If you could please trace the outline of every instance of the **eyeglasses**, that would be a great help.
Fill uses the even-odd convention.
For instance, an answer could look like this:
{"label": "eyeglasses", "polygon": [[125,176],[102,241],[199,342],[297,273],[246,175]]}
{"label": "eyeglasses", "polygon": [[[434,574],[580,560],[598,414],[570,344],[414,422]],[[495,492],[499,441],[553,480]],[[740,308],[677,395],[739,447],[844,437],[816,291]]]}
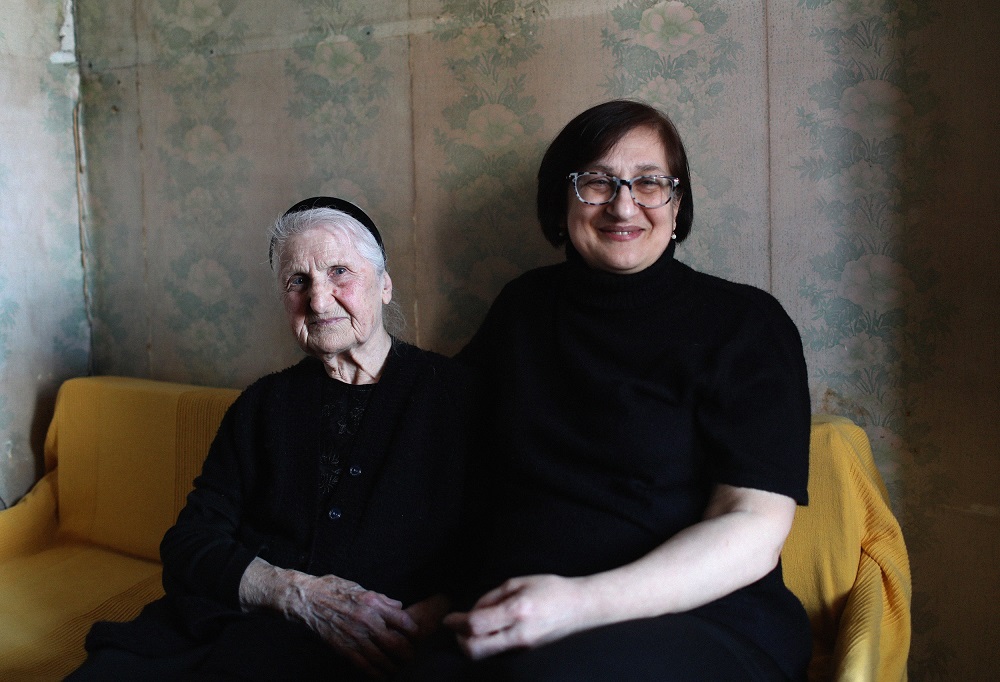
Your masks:
{"label": "eyeglasses", "polygon": [[664,206],[672,199],[679,184],[678,177],[662,175],[645,175],[626,180],[601,172],[590,171],[570,173],[566,178],[572,181],[577,199],[583,203],[590,205],[603,205],[611,203],[617,196],[620,187],[624,185],[628,187],[632,198],[639,206],[646,208],[658,208]]}

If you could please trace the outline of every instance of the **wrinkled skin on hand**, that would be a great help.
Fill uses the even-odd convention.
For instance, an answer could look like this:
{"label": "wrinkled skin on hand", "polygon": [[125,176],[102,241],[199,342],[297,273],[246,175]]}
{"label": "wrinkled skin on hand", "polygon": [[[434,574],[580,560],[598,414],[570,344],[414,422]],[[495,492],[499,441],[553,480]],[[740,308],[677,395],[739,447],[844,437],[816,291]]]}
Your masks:
{"label": "wrinkled skin on hand", "polygon": [[417,623],[402,607],[402,603],[379,593],[367,590],[356,583],[330,575],[317,577],[298,573],[288,587],[286,614],[302,621],[358,668],[372,677],[382,677],[394,673],[400,665],[413,656],[413,641],[419,631]]}
{"label": "wrinkled skin on hand", "polygon": [[314,576],[297,571],[275,567],[258,558],[247,568],[240,585],[240,598],[244,609],[267,608],[276,610],[290,620],[298,620],[304,623],[358,669],[373,678],[385,678],[395,673],[401,664],[412,658],[416,644],[436,630],[449,607],[448,599],[442,595],[433,596],[403,609],[402,603],[383,594],[368,590],[356,583],[333,575]]}

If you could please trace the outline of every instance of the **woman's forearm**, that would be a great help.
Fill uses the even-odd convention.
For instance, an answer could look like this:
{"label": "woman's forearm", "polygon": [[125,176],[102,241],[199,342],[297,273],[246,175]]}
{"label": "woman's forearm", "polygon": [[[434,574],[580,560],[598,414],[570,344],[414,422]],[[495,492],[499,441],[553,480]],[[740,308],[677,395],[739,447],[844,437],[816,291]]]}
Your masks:
{"label": "woman's forearm", "polygon": [[678,534],[636,562],[594,575],[570,578],[551,575],[514,577],[482,597],[470,612],[450,614],[444,622],[459,635],[459,642],[472,658],[481,658],[514,648],[539,646],[575,632],[617,622],[690,610],[719,598],[761,578],[775,566],[794,514],[795,502],[788,497],[756,490],[718,486],[703,520]]}
{"label": "woman's forearm", "polygon": [[589,595],[582,605],[585,619],[600,624],[690,610],[706,604],[759,580],[776,566],[794,516],[795,502],[784,496],[764,491],[718,486],[704,520],[684,530],[636,562],[602,573],[580,579],[582,591]]}

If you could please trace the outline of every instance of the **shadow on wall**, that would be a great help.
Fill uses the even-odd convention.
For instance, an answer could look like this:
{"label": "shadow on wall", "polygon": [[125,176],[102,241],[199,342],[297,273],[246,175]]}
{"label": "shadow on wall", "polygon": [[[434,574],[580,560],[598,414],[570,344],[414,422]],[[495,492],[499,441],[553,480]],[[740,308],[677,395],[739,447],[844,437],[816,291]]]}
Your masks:
{"label": "shadow on wall", "polygon": [[48,428],[54,414],[55,402],[58,391],[60,385],[41,386],[36,397],[31,426],[30,444],[31,452],[35,453],[35,475],[34,480],[40,479],[45,472],[44,446]]}
{"label": "shadow on wall", "polygon": [[940,287],[934,242],[938,238],[935,205],[944,146],[941,109],[924,64],[914,57],[931,37],[937,14],[924,3],[904,8],[889,2],[880,13],[853,3],[834,2],[811,13],[815,28],[811,34],[829,56],[828,78],[809,86],[809,105],[799,108],[799,124],[809,132],[811,148],[799,169],[819,186],[818,210],[826,223],[819,228],[831,236],[829,250],[811,259],[813,274],[803,280],[800,293],[811,301],[818,322],[804,337],[817,356],[819,401],[814,410],[847,415],[865,428],[905,534],[915,574],[914,643],[910,666],[914,679],[934,675],[929,652],[948,650],[948,645],[920,638],[920,621],[935,622],[929,598],[919,593],[921,565],[932,544],[933,511],[951,485],[934,430],[934,411],[929,382],[942,371],[938,347],[950,332],[951,310]]}
{"label": "shadow on wall", "polygon": [[803,281],[802,293],[812,302],[819,324],[807,332],[807,341],[821,356],[819,379],[823,388],[817,409],[844,414],[863,425],[871,438],[877,461],[899,512],[903,498],[910,500],[901,473],[926,435],[919,388],[939,369],[936,359],[937,345],[948,330],[947,307],[940,299],[929,240],[924,239],[935,180],[932,170],[941,149],[941,134],[936,121],[937,107],[918,62],[903,58],[933,15],[901,17],[898,13],[867,15],[847,8],[817,15],[818,29],[812,34],[831,56],[828,78],[809,87],[810,104],[799,109],[800,125],[808,130],[812,145],[811,156],[802,160],[800,170],[819,184],[818,208],[832,237],[829,250],[810,259],[814,276]]}

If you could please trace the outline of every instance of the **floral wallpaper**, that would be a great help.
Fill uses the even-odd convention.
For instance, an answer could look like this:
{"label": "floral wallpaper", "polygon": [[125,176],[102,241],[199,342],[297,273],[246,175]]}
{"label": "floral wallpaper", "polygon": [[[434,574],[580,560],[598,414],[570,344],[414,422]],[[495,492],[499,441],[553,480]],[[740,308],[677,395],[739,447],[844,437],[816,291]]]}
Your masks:
{"label": "floral wallpaper", "polygon": [[382,58],[386,50],[375,36],[371,26],[363,22],[362,10],[369,2],[334,2],[320,3],[299,1],[300,10],[310,25],[309,30],[297,38],[294,51],[285,58],[285,71],[292,83],[293,91],[288,107],[290,118],[303,128],[317,188],[327,185],[369,206],[386,191],[385,183],[368,163],[363,143],[377,136],[378,132],[370,123],[377,120],[390,95],[389,84],[393,77],[391,67]]}
{"label": "floral wallpaper", "polygon": [[541,50],[538,32],[549,11],[545,0],[516,0],[512,2],[475,2],[467,0],[445,0],[434,23],[431,74],[445,73],[452,82],[448,95],[435,103],[432,144],[442,161],[437,169],[419,175],[417,188],[445,199],[445,203],[430,219],[443,226],[463,226],[432,255],[443,267],[427,285],[440,294],[441,317],[429,320],[433,328],[423,332],[419,340],[448,352],[456,352],[474,331],[499,288],[518,273],[542,263],[547,255],[533,236],[533,202],[529,187],[544,143],[537,98],[528,91],[528,66]]}
{"label": "floral wallpaper", "polygon": [[726,114],[726,104],[733,96],[728,77],[747,67],[740,64],[746,52],[731,15],[741,10],[726,2],[707,2],[692,4],[633,0],[612,9],[615,28],[602,30],[602,46],[614,56],[614,70],[602,84],[609,98],[634,97],[657,105],[669,114],[683,136],[692,169],[692,189],[697,215],[713,216],[710,224],[702,220],[683,249],[684,260],[697,267],[725,277],[732,274],[731,248],[749,216],[742,198],[749,193],[736,186],[747,181],[727,169],[715,141],[717,119]]}
{"label": "floral wallpaper", "polygon": [[[292,88],[286,110],[297,129],[303,160],[308,166],[292,200],[322,194],[346,197],[368,210],[379,225],[392,257],[389,267],[394,280],[396,301],[408,308],[413,305],[414,295],[410,264],[395,254],[407,248],[412,240],[409,217],[412,193],[411,166],[403,150],[409,147],[408,122],[404,117],[409,111],[398,107],[409,87],[399,61],[405,57],[400,41],[376,37],[371,4],[362,0],[322,2],[299,0],[298,7],[309,28],[296,38],[283,63]],[[379,146],[392,155],[391,161],[376,162]]]}
{"label": "floral wallpaper", "polygon": [[[122,8],[89,1],[79,4],[82,49],[95,55],[84,63],[88,155],[94,195],[91,206],[95,226],[96,279],[104,284],[94,331],[108,342],[96,344],[97,366],[207,384],[245,385],[261,374],[291,363],[299,354],[285,326],[267,263],[266,227],[286,208],[303,197],[324,193],[343,194],[369,210],[383,227],[390,249],[406,247],[411,190],[409,171],[395,179],[387,177],[410,139],[382,131],[407,132],[407,110],[397,105],[409,84],[397,75],[405,61],[405,39],[377,40],[368,20],[389,21],[383,7],[356,1],[297,2],[290,5],[280,34],[266,3],[161,0],[129,11],[141,14],[133,45],[110,28]],[[390,268],[404,300],[411,271],[406,260],[393,258]],[[145,299],[142,324],[118,321],[135,319],[131,304],[137,286]],[[131,195],[114,191],[123,166],[134,170],[127,180]],[[121,59],[129,50],[149,57],[132,63]],[[260,345],[246,343],[249,337],[263,340]]]}
{"label": "floral wallpaper", "polygon": [[[31,261],[29,243],[4,252],[0,290],[0,495],[10,502],[26,490],[41,460],[35,402],[45,408],[62,377],[89,371],[238,387],[299,358],[285,324],[266,259],[266,227],[297,199],[326,192],[351,198],[371,213],[385,235],[396,296],[408,318],[404,337],[448,354],[465,344],[503,283],[528,268],[562,259],[535,227],[533,185],[537,165],[549,140],[576,112],[610,97],[636,97],[659,105],[677,122],[690,154],[696,225],[677,256],[700,269],[769,289],[782,301],[803,333],[815,411],[845,414],[866,428],[909,544],[914,574],[914,641],[910,674],[914,680],[977,679],[986,675],[988,608],[965,594],[997,594],[995,571],[973,569],[996,553],[1000,538],[983,523],[1000,510],[991,481],[1000,484],[987,417],[960,428],[971,404],[979,415],[994,415],[1000,404],[975,377],[1000,370],[984,339],[1000,330],[988,313],[991,283],[976,275],[998,246],[991,220],[1000,188],[981,171],[1000,158],[967,110],[1000,111],[992,65],[1000,9],[974,0],[959,0],[946,8],[929,0],[586,0],[245,0],[75,0],[79,65],[54,64],[49,56],[60,48],[61,0],[27,0],[32,9],[0,28],[0,84],[30,101],[30,128],[6,128],[11,112],[0,102],[0,236],[6,244],[36,220],[49,290],[29,291],[14,264]],[[942,186],[970,227],[954,234],[939,221]],[[73,112],[80,106],[83,206],[76,204]],[[938,559],[944,550],[971,568],[956,582]],[[41,155],[22,151],[25,130],[43,142]],[[994,547],[993,554],[968,552],[971,537]],[[50,36],[44,49],[26,47],[35,34]],[[961,287],[970,282],[978,292],[975,306]],[[46,196],[28,216],[27,196]]]}
{"label": "floral wallpaper", "polygon": [[935,361],[939,341],[949,333],[949,307],[936,286],[941,274],[934,269],[928,245],[907,238],[934,197],[934,179],[923,171],[941,154],[941,130],[934,93],[928,89],[926,74],[903,55],[908,34],[925,26],[935,15],[927,5],[911,6],[908,15],[894,2],[891,10],[874,14],[860,3],[811,8],[811,18],[819,24],[809,32],[830,56],[830,77],[809,86],[809,103],[796,108],[800,128],[808,135],[809,147],[796,166],[802,176],[818,183],[817,208],[836,237],[830,248],[809,258],[812,273],[800,280],[800,295],[811,303],[815,321],[803,329],[806,345],[817,354],[813,370],[824,403],[849,414],[869,431],[884,476],[897,497],[901,491],[894,461],[909,430],[921,427],[908,417],[919,411],[919,384],[940,368]]}
{"label": "floral wallpaper", "polygon": [[866,429],[878,464],[903,525],[916,577],[914,607],[915,636],[910,665],[915,678],[933,679],[945,672],[943,663],[955,653],[926,627],[933,620],[919,570],[937,551],[931,530],[935,508],[953,489],[940,434],[934,431],[928,381],[942,371],[939,346],[950,336],[954,304],[943,297],[931,241],[921,238],[936,197],[934,176],[926,172],[942,160],[945,131],[936,94],[920,61],[912,58],[916,36],[941,16],[931,2],[823,2],[800,0],[804,18],[811,26],[808,35],[829,56],[825,78],[809,84],[795,115],[805,144],[794,169],[815,186],[815,209],[829,238],[826,247],[808,257],[809,269],[800,279],[797,291],[813,314],[801,329],[809,357],[816,410],[846,414]]}
{"label": "floral wallpaper", "polygon": [[[200,384],[212,379],[227,384],[234,382],[232,367],[220,366],[215,358],[238,356],[246,346],[252,309],[258,298],[249,290],[246,270],[234,256],[232,246],[222,230],[210,228],[248,219],[240,206],[250,164],[230,101],[233,88],[241,78],[236,54],[216,49],[218,24],[230,16],[237,3],[231,2],[163,2],[151,4],[149,18],[153,35],[161,39],[157,68],[173,74],[161,93],[169,100],[170,114],[157,122],[161,136],[157,141],[155,162],[164,178],[160,189],[170,218],[170,233],[162,236],[179,243],[156,273],[164,294],[162,325],[175,339],[176,351],[192,381]],[[229,44],[238,50],[241,27],[235,24]]]}

